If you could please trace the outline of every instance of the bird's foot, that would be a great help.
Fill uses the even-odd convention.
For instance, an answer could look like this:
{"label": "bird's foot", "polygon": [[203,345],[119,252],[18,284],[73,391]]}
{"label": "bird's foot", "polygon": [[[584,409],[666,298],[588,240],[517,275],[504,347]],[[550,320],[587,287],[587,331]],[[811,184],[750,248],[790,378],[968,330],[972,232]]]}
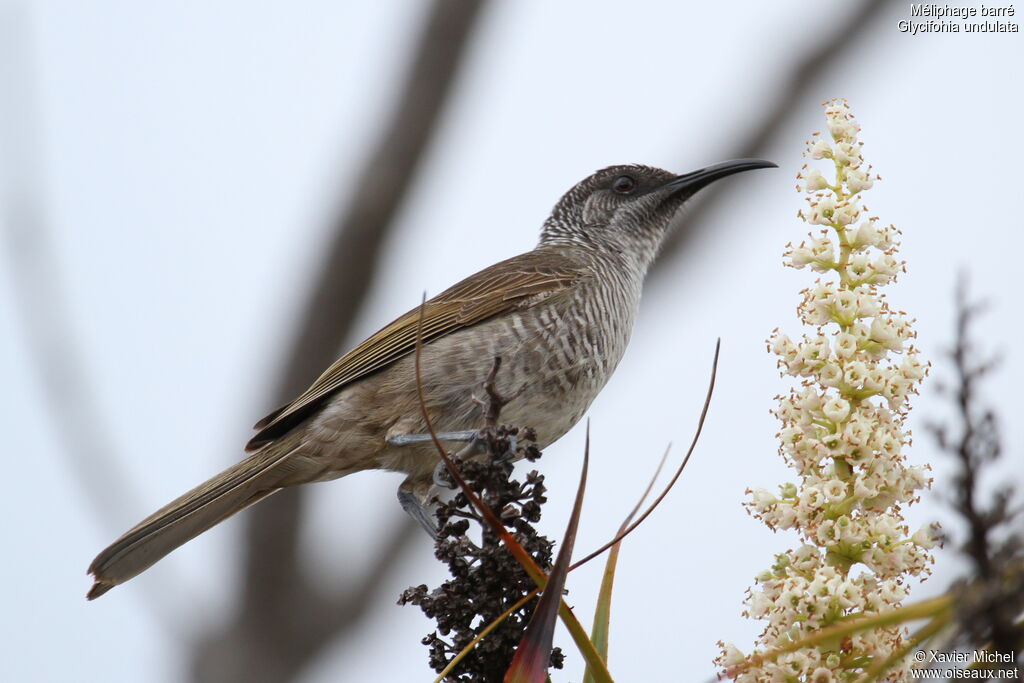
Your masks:
{"label": "bird's foot", "polygon": [[435,487],[447,489],[455,489],[457,486],[450,476],[446,463],[442,460],[436,464],[433,473],[432,480]]}
{"label": "bird's foot", "polygon": [[506,433],[498,439],[495,448],[495,460],[499,462],[515,461],[517,459],[518,439],[516,434]]}
{"label": "bird's foot", "polygon": [[[452,456],[453,460],[458,461],[488,452],[491,443],[494,437],[485,430],[463,430],[465,431],[441,432],[436,434],[437,441],[443,442],[466,443],[464,447]],[[403,446],[433,442],[434,437],[430,434],[401,434],[387,438],[388,445]],[[457,488],[449,475],[446,463],[442,460],[436,464],[432,477],[433,484],[440,488],[453,489]],[[502,461],[515,458],[518,440],[515,434],[507,434],[502,437],[502,451],[495,456],[497,460]]]}
{"label": "bird's foot", "polygon": [[[457,463],[464,460],[488,452],[488,436],[486,432],[481,430],[473,430],[473,431],[450,433],[459,436],[457,440],[462,441],[462,436],[472,434],[471,438],[466,439],[467,443],[463,448],[452,456],[452,460]],[[457,486],[449,472],[445,460],[440,460],[435,467],[433,475],[433,482],[435,486],[455,490]]]}

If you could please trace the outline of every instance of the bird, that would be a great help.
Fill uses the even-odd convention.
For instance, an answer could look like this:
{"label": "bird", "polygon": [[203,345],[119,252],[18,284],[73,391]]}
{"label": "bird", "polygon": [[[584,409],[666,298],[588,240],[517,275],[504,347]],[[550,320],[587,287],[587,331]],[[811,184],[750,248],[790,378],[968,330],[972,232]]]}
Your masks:
{"label": "bird", "polygon": [[88,568],[94,582],[86,597],[91,600],[144,571],[173,550],[245,508],[286,487],[336,479],[362,470],[391,470],[407,474],[399,489],[399,501],[426,527],[424,506],[435,486],[435,470],[441,458],[432,444],[414,438],[427,432],[417,392],[415,352],[419,348],[424,405],[436,429],[444,433],[471,432],[482,424],[482,406],[474,394],[499,358],[502,371],[493,378],[492,390],[513,398],[501,409],[503,423],[532,428],[540,450],[557,440],[579,421],[606,383],[625,352],[638,311],[644,279],[683,204],[701,189],[734,173],[777,166],[761,159],[734,159],[681,175],[645,165],[614,165],[595,172],[564,193],[544,222],[536,248],[481,270],[402,315],[340,357],[298,397],[260,420],[245,448],[248,457],[154,512],[99,553]]}

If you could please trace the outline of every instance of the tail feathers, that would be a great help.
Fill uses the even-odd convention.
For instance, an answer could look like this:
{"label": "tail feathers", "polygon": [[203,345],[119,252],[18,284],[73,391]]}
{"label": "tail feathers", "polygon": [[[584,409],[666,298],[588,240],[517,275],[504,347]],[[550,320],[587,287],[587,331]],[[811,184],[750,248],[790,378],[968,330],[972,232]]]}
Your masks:
{"label": "tail feathers", "polygon": [[244,460],[176,499],[141,522],[104,550],[94,559],[88,570],[96,580],[87,596],[90,601],[140,573],[178,547],[239,511],[279,490],[278,484],[295,468],[291,450],[281,453],[268,449]]}

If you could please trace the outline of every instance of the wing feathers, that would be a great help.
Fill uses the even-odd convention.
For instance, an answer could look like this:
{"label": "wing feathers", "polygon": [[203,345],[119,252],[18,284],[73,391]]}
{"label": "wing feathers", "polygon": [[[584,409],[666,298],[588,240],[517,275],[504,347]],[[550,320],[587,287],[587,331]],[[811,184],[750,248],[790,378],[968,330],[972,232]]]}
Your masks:
{"label": "wing feathers", "polygon": [[[585,272],[578,264],[562,255],[546,251],[536,250],[501,262],[462,281],[425,303],[423,314],[423,340],[425,344],[459,329],[471,326],[498,314],[525,305],[531,297],[558,292],[572,286]],[[246,450],[253,451],[274,440],[320,408],[324,400],[347,384],[384,367],[414,351],[421,310],[417,307],[386,326],[336,361],[298,398],[268,415],[254,426],[259,431],[246,446]]]}

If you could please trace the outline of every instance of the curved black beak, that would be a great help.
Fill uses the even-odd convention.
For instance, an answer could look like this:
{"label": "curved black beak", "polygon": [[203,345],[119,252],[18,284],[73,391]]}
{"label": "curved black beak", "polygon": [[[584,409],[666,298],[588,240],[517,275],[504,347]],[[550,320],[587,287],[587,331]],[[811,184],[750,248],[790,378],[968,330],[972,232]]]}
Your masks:
{"label": "curved black beak", "polygon": [[683,193],[687,196],[691,196],[704,187],[717,180],[744,171],[766,168],[777,167],[775,163],[769,161],[757,159],[737,159],[720,163],[679,176],[664,185],[662,189],[669,189],[673,197]]}

